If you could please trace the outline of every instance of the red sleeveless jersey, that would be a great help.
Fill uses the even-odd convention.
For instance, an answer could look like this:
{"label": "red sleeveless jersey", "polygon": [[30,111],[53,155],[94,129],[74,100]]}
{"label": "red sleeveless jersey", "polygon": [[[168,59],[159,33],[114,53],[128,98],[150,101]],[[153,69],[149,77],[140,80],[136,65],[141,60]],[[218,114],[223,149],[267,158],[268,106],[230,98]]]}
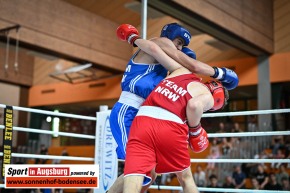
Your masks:
{"label": "red sleeveless jersey", "polygon": [[201,82],[201,78],[198,77],[194,74],[183,74],[185,75],[181,75],[174,77],[165,79],[160,82],[151,93],[145,101],[142,106],[153,106],[160,107],[167,110],[167,111],[171,112],[181,118],[182,121],[186,121],[186,107],[188,100],[192,98],[188,91],[187,90],[187,85],[191,82]]}

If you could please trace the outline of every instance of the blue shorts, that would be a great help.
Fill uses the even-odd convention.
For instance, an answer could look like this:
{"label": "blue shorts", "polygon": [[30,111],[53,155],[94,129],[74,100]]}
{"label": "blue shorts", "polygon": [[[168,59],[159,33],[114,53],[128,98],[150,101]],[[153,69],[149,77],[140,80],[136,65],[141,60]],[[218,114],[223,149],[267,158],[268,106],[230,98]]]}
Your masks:
{"label": "blue shorts", "polygon": [[132,122],[136,115],[138,111],[138,109],[134,108],[134,107],[117,102],[114,106],[111,112],[110,117],[110,125],[113,136],[118,146],[116,150],[118,158],[119,159],[125,160],[126,154],[126,147],[128,140],[129,133]]}

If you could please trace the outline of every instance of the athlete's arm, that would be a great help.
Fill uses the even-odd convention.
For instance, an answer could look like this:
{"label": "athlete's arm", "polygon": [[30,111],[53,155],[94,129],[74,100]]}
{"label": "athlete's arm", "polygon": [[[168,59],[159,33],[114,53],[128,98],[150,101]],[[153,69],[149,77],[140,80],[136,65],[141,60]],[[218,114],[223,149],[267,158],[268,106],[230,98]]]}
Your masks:
{"label": "athlete's arm", "polygon": [[167,55],[157,44],[152,41],[143,39],[136,39],[134,42],[135,46],[136,44],[140,49],[153,57],[161,64],[170,72],[172,72],[178,69],[183,68],[180,64]]}
{"label": "athlete's arm", "polygon": [[193,82],[188,85],[187,89],[190,94],[191,94],[192,98],[188,101],[186,109],[186,113],[188,122],[189,130],[189,137],[188,139],[189,145],[193,151],[194,152],[198,153],[203,151],[207,148],[209,143],[206,131],[203,129],[200,123],[201,118],[203,113],[209,109],[213,106],[213,98],[211,94],[207,88],[202,84],[198,82]]}
{"label": "athlete's arm", "polygon": [[188,101],[186,109],[186,113],[188,121],[188,125],[191,127],[197,126],[200,122],[202,114],[212,108],[214,104],[213,96],[212,95],[207,87],[201,83],[197,82],[193,82],[188,85],[187,89],[192,98]]}
{"label": "athlete's arm", "polygon": [[167,38],[160,37],[162,38],[158,38],[152,39],[165,53],[175,60],[180,64],[191,71],[192,72],[203,75],[208,76],[212,76],[216,73],[215,72],[214,68],[204,63],[189,57],[187,55],[180,51],[176,49],[176,48],[172,41]]}
{"label": "athlete's arm", "polygon": [[[203,75],[210,76],[222,82],[223,86],[227,88],[228,90],[232,90],[238,86],[239,80],[237,74],[233,71],[224,67],[223,68],[213,67],[209,66],[209,65],[190,57],[184,53],[177,50],[172,41],[166,38],[156,38],[152,40],[160,46],[163,51],[180,64],[191,71],[192,72]],[[190,51],[189,47],[187,50]]]}

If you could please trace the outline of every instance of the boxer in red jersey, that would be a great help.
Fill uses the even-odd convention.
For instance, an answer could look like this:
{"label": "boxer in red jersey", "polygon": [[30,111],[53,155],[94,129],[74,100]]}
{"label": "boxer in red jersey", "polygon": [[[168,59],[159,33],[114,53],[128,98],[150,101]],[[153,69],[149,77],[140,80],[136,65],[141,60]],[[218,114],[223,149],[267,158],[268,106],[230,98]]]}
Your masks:
{"label": "boxer in red jersey", "polygon": [[151,41],[141,39],[137,39],[133,42],[141,49],[152,56],[158,61],[164,65],[168,65],[170,75],[159,84],[156,87],[142,105],[132,124],[126,151],[127,151],[124,175],[124,193],[140,193],[144,178],[151,179],[150,172],[155,171],[158,173],[175,173],[183,189],[183,193],[197,193],[198,191],[192,176],[190,165],[190,157],[188,151],[188,144],[194,152],[200,152],[207,148],[208,144],[207,134],[200,124],[200,120],[203,112],[210,110],[217,110],[221,108],[225,105],[227,98],[225,90],[219,82],[213,81],[203,84],[199,78],[188,70],[180,65],[162,51],[158,45]]}

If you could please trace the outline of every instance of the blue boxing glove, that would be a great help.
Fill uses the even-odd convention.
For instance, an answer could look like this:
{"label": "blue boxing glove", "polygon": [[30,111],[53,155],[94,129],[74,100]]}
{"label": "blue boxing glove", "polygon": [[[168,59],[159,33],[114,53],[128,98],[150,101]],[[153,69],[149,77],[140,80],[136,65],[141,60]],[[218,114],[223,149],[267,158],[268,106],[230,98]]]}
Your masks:
{"label": "blue boxing glove", "polygon": [[237,87],[239,82],[238,76],[237,75],[234,71],[224,67],[223,68],[213,67],[215,71],[215,74],[211,77],[218,79],[227,90],[231,90]]}
{"label": "blue boxing glove", "polygon": [[181,51],[188,56],[196,60],[196,53],[189,48],[187,47],[183,47]]}

